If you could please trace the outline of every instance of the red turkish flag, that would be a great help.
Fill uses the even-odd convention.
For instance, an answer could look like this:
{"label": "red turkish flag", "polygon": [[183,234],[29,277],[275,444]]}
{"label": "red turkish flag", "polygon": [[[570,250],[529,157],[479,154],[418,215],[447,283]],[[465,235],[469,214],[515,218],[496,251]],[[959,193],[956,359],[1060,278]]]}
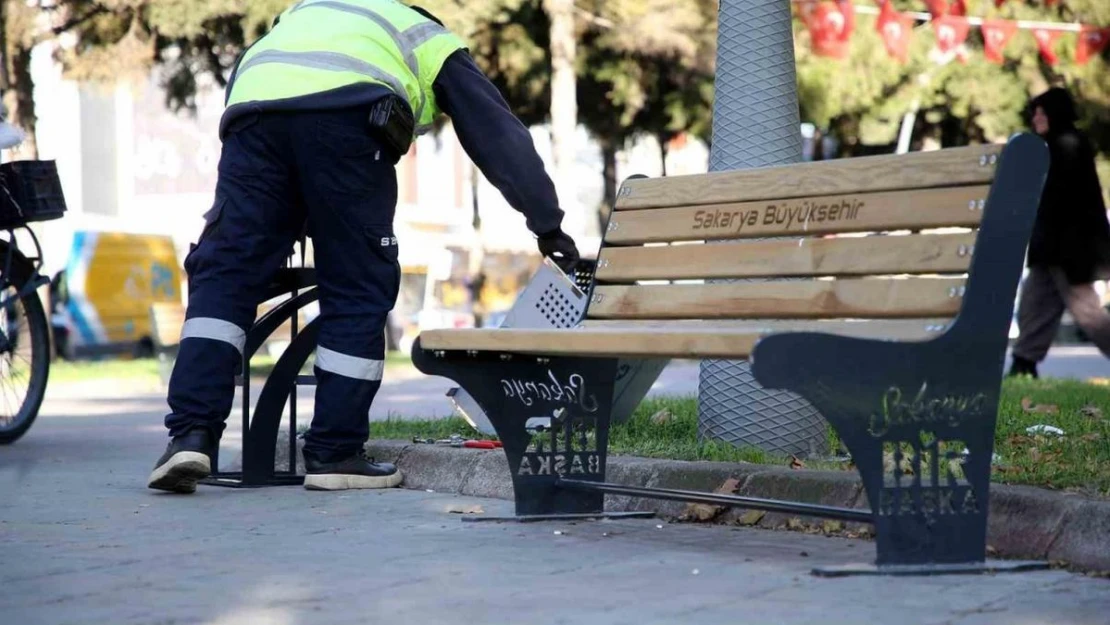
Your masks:
{"label": "red turkish flag", "polygon": [[1033,35],[1037,42],[1040,53],[1046,62],[1050,65],[1056,65],[1059,60],[1058,56],[1055,51],[1055,43],[1063,33],[1061,31],[1042,29],[1033,29]]}
{"label": "red turkish flag", "polygon": [[1076,62],[1080,64],[1086,64],[1091,58],[1100,54],[1110,43],[1110,28],[1098,28],[1091,26],[1084,26],[1079,34],[1076,49]]}
{"label": "red turkish flag", "polygon": [[950,53],[964,43],[969,35],[970,25],[967,18],[947,15],[932,21],[937,39],[937,48],[943,53]]}
{"label": "red turkish flag", "polygon": [[981,28],[984,41],[984,52],[986,57],[993,62],[1000,63],[1004,61],[1003,51],[1018,30],[1016,22],[998,19],[984,21]]}
{"label": "red turkish flag", "polygon": [[844,59],[849,55],[851,38],[855,24],[855,10],[846,0],[835,2],[825,0],[814,6],[810,6],[802,15],[812,38],[812,45],[815,55]]}
{"label": "red turkish flag", "polygon": [[1000,8],[1006,1],[1007,0],[994,0],[994,1],[996,8]]}
{"label": "red turkish flag", "polygon": [[949,9],[947,0],[925,0],[929,12],[934,19],[941,17],[947,14]]}
{"label": "red turkish flag", "polygon": [[1051,7],[1056,5],[1058,1],[1059,0],[1045,0],[1045,4],[1047,7]]}
{"label": "red turkish flag", "polygon": [[908,59],[909,47],[911,42],[914,20],[912,16],[895,11],[890,2],[886,0],[882,5],[877,23],[877,30],[881,35],[889,55],[902,63],[906,63]]}
{"label": "red turkish flag", "polygon": [[956,16],[967,16],[967,8],[965,0],[954,0],[949,10],[948,14]]}

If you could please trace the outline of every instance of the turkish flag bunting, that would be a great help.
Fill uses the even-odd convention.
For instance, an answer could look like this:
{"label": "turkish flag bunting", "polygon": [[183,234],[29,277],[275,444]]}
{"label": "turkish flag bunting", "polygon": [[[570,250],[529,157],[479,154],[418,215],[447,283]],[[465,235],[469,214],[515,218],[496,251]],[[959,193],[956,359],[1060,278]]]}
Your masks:
{"label": "turkish flag bunting", "polygon": [[1000,8],[1006,1],[1007,0],[994,0],[994,1],[996,8]]}
{"label": "turkish flag bunting", "polygon": [[1061,31],[1042,29],[1033,29],[1033,35],[1037,42],[1040,53],[1045,61],[1050,65],[1056,65],[1059,60],[1058,56],[1054,50],[1056,42],[1063,33]]}
{"label": "turkish flag bunting", "polygon": [[925,0],[929,12],[934,19],[941,17],[947,14],[949,9],[948,2],[947,0]]}
{"label": "turkish flag bunting", "polygon": [[993,62],[1000,63],[1004,61],[1003,51],[1017,31],[1017,25],[1014,21],[996,19],[994,20],[985,20],[981,27],[984,43],[984,55]]}
{"label": "turkish flag bunting", "polygon": [[1079,34],[1076,51],[1076,62],[1080,64],[1086,64],[1091,58],[1100,54],[1110,43],[1110,28],[1099,28],[1091,26],[1084,26]]}
{"label": "turkish flag bunting", "polygon": [[956,49],[965,42],[969,33],[970,25],[967,18],[948,15],[932,21],[937,39],[937,48],[943,53],[948,53]]}
{"label": "turkish flag bunting", "polygon": [[851,4],[845,0],[835,2],[825,0],[811,7],[802,15],[812,38],[812,46],[816,55],[844,59],[849,55],[851,38],[855,24],[855,11]]}
{"label": "turkish flag bunting", "polygon": [[949,10],[949,15],[960,16],[967,16],[967,8],[965,0],[954,0]]}
{"label": "turkish flag bunting", "polygon": [[881,35],[889,55],[903,63],[907,62],[914,21],[912,16],[897,12],[888,0],[882,4],[877,23],[877,29]]}

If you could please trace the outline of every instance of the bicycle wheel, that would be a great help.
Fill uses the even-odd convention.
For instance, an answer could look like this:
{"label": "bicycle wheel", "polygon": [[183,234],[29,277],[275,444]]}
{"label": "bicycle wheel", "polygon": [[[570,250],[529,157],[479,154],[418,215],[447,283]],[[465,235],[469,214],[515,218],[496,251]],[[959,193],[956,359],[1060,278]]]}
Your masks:
{"label": "bicycle wheel", "polygon": [[[25,434],[37,416],[44,397],[49,371],[49,336],[48,323],[42,303],[35,291],[16,298],[19,291],[31,277],[33,271],[28,261],[20,255],[13,259],[11,275],[0,276],[0,301],[9,303],[0,309],[0,444],[10,444]],[[0,244],[0,261],[6,256],[6,249]]]}

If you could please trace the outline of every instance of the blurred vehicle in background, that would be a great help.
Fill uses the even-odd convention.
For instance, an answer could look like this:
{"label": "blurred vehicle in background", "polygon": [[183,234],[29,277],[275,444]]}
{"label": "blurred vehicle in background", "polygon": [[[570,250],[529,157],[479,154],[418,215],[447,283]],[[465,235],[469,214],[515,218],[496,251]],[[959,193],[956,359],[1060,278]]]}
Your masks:
{"label": "blurred vehicle in background", "polygon": [[490,327],[500,323],[540,263],[536,254],[499,251],[485,251],[480,262],[472,264],[478,268],[476,275],[471,273],[471,265],[464,255],[444,249],[441,253],[427,254],[402,265],[401,292],[387,327],[387,348],[408,354],[416,337],[422,332],[434,329]]}
{"label": "blurred vehicle in background", "polygon": [[183,277],[172,238],[167,236],[110,232],[77,231],[74,235],[71,251],[64,270],[55,275],[51,283],[52,317],[59,355],[65,358],[74,359],[109,355],[148,356],[153,354],[149,309],[153,303],[181,303]]}
{"label": "blurred vehicle in background", "polygon": [[[400,295],[387,324],[387,349],[409,354],[414,341],[421,332],[433,329],[460,328],[471,328],[475,326],[475,318],[472,313],[454,306],[452,285],[448,283],[449,274],[442,271],[430,271],[427,265],[409,265],[402,268]],[[445,303],[443,295],[446,287],[449,301]]]}

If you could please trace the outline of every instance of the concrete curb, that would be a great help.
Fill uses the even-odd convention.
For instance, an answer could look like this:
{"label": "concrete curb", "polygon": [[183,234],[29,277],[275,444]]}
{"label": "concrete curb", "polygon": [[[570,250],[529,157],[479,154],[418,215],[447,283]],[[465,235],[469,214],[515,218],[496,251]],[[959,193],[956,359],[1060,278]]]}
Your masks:
{"label": "concrete curb", "polygon": [[[1110,501],[1094,500],[1077,495],[1031,487],[992,484],[987,542],[1001,557],[1061,561],[1085,570],[1110,571]],[[677,461],[614,456],[609,458],[607,480],[620,484],[712,492],[730,478],[739,480],[738,494],[752,497],[794,500],[861,509],[869,508],[857,474],[849,472],[794,470],[766,465]],[[395,462],[404,474],[404,488],[487,498],[513,499],[512,484],[506,456],[502,452],[413,444],[402,441],[384,441],[367,444],[367,452],[381,461]],[[713,522],[776,529],[847,531],[859,536],[869,536],[870,524],[823,525],[823,520],[775,513],[758,514],[736,508],[726,510]],[[608,495],[605,508],[612,511],[652,511],[666,518],[678,518],[686,508],[686,503]],[[287,468],[288,448],[285,437],[279,434],[275,465]],[[298,453],[298,472],[303,473],[303,461]],[[226,469],[238,469],[238,458]]]}
{"label": "concrete curb", "polygon": [[[1110,501],[1091,500],[1077,495],[1031,487],[992,484],[988,543],[1001,557],[1061,561],[1084,569],[1110,571]],[[705,491],[713,491],[730,477],[740,480],[739,494],[760,498],[786,499],[866,509],[867,501],[857,476],[853,473],[794,470],[750,464],[675,461],[613,456],[609,458],[608,481],[624,484]],[[505,455],[501,452],[463,449],[391,441],[371,443],[366,450],[380,460],[395,461],[405,474],[405,488],[501,499],[512,499],[511,479]],[[664,517],[677,518],[685,508],[685,503],[612,496],[607,498],[607,509],[615,511],[651,510]],[[765,529],[798,528],[798,522],[783,514],[747,515],[740,509],[730,509],[719,517],[716,523],[754,525]],[[821,527],[819,519],[805,519],[810,527]],[[869,526],[854,527],[843,529],[867,532]]]}

